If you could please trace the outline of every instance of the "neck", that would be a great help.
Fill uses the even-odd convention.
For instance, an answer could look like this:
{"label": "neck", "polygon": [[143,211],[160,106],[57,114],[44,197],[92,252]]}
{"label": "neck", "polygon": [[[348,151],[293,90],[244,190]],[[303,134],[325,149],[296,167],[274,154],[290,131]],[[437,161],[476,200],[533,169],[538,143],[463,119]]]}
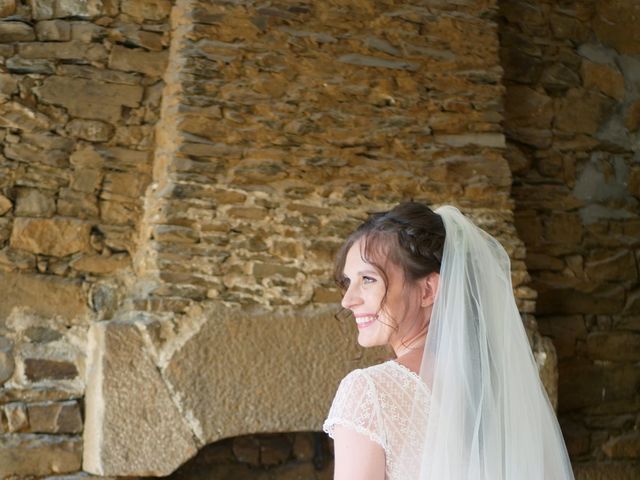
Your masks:
{"label": "neck", "polygon": [[391,346],[397,358],[403,357],[411,355],[422,355],[424,349],[424,345],[426,340],[426,334],[403,342],[396,342],[393,344]]}

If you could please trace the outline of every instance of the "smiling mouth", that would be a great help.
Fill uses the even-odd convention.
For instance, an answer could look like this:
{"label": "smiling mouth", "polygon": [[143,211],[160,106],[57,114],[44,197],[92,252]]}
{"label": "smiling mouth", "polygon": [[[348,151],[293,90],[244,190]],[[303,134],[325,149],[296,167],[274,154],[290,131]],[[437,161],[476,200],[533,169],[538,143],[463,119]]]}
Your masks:
{"label": "smiling mouth", "polygon": [[356,317],[356,321],[358,329],[363,329],[373,324],[377,319],[377,315],[374,315],[370,316],[365,316],[357,318]]}

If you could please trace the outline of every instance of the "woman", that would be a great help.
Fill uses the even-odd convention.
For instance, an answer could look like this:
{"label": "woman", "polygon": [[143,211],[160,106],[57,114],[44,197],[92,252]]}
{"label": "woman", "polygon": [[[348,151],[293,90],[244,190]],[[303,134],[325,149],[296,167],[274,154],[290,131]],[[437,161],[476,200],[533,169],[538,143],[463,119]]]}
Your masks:
{"label": "woman", "polygon": [[403,203],[388,212],[374,214],[346,240],[337,258],[336,273],[345,293],[341,305],[352,312],[358,325],[358,341],[363,347],[390,345],[397,358],[382,364],[352,372],[342,380],[323,429],[334,438],[335,480],[383,479],[394,480],[528,480],[573,479],[571,468],[558,425],[543,388],[512,293],[509,258],[499,243],[452,207],[443,207],[434,212],[419,203]]}

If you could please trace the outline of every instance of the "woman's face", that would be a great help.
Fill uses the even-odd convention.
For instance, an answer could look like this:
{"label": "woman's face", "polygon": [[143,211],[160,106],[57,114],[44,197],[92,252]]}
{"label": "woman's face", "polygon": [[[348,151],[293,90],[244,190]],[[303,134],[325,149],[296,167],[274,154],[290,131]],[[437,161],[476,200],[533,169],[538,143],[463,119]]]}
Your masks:
{"label": "woman's face", "polygon": [[[405,288],[404,273],[401,268],[389,262],[385,265],[385,270],[389,284],[388,289],[380,272],[372,265],[364,260],[361,255],[362,241],[356,241],[347,253],[344,269],[344,274],[347,288],[341,303],[344,308],[352,311],[356,320],[358,329],[358,343],[364,347],[390,345],[398,355],[404,337],[406,341],[407,328],[416,323],[411,321],[421,314],[419,298],[415,298],[416,293]],[[382,302],[386,291],[386,299],[383,306]]]}

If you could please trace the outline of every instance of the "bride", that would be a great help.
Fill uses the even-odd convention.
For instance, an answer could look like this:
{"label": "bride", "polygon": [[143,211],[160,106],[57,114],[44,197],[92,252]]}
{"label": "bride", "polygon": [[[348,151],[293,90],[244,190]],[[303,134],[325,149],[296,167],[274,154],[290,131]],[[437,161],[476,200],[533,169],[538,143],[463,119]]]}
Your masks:
{"label": "bride", "polygon": [[344,291],[342,306],[352,312],[358,327],[358,343],[364,347],[389,345],[397,358],[381,364],[351,372],[341,382],[323,428],[334,440],[335,480],[562,480],[574,478],[558,424],[542,385],[513,296],[509,258],[500,244],[453,207],[445,206],[433,211],[421,203],[403,203],[387,212],[373,214],[346,241],[337,256],[336,279]]}

